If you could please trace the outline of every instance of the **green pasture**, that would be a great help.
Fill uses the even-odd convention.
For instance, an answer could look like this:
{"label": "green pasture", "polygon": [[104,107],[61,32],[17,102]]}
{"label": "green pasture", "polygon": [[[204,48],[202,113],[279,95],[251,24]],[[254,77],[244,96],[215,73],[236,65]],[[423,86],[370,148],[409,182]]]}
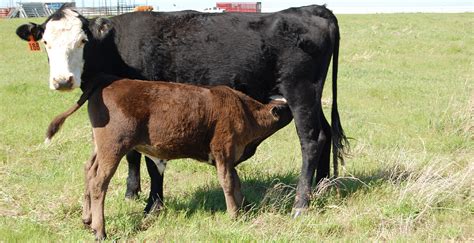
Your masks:
{"label": "green pasture", "polygon": [[[474,13],[460,14],[406,14],[340,15],[341,43],[338,89],[341,119],[347,135],[351,138],[351,149],[345,171],[340,178],[326,181],[314,194],[308,213],[296,219],[289,218],[301,161],[300,149],[293,123],[284,128],[261,145],[256,155],[238,167],[243,183],[244,194],[253,207],[235,221],[225,214],[225,201],[213,167],[189,160],[181,160],[168,163],[165,180],[165,209],[160,215],[144,218],[142,213],[148,193],[149,179],[143,162],[142,167],[142,194],[137,201],[124,200],[127,166],[124,160],[113,179],[107,195],[105,209],[108,240],[197,241],[423,241],[473,241],[474,235]],[[14,35],[16,27],[31,20],[0,20],[0,242],[33,241],[93,241],[93,235],[81,225],[81,204],[83,189],[83,165],[92,150],[90,125],[84,108],[70,118],[49,146],[43,144],[45,130],[51,119],[74,103],[80,95],[79,91],[65,93],[50,91],[48,87],[48,64],[45,52],[29,52],[27,44]],[[323,103],[327,114],[331,103],[330,81],[326,84]]]}

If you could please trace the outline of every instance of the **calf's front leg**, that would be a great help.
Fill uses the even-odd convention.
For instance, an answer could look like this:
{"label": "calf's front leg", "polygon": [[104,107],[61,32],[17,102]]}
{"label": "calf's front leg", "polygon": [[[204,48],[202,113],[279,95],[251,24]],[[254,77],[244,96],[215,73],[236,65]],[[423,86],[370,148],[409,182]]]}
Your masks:
{"label": "calf's front leg", "polygon": [[236,218],[238,214],[238,209],[242,199],[240,194],[239,202],[236,200],[235,193],[237,182],[240,186],[240,182],[238,176],[236,178],[236,172],[234,173],[235,169],[233,167],[233,161],[231,162],[223,156],[214,156],[216,161],[216,165],[219,182],[224,192],[226,202],[227,212],[231,218]]}
{"label": "calf's front leg", "polygon": [[237,173],[237,170],[233,167],[231,170],[232,175],[233,179],[234,187],[234,193],[233,193],[235,201],[238,207],[241,208],[244,206],[244,199],[243,195],[241,191],[241,184],[240,179]]}

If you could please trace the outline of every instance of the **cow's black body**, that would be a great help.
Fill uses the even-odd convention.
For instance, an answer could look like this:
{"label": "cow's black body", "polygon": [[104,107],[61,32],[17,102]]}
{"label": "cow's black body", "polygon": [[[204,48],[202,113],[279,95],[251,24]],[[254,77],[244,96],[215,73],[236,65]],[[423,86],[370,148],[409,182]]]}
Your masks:
{"label": "cow's black body", "polygon": [[[317,168],[317,181],[329,175],[329,163],[331,139],[335,148],[334,158],[339,157],[345,136],[340,125],[336,99],[337,60],[339,44],[339,30],[336,17],[323,6],[314,6],[299,7],[269,14],[245,14],[235,13],[211,14],[189,11],[170,13],[136,12],[113,17],[108,20],[100,19],[88,21],[89,41],[84,50],[85,65],[83,75],[83,79],[92,74],[103,72],[130,78],[150,80],[165,80],[206,85],[226,85],[241,91],[262,102],[266,102],[269,96],[279,94],[287,99],[295,121],[302,150],[303,162],[294,208],[301,209],[308,206],[312,181]],[[322,90],[331,59],[334,54],[332,128],[328,123],[321,109]],[[130,172],[127,192],[133,194],[139,187],[139,154],[133,153],[128,155]],[[162,197],[162,176],[156,171],[154,163],[147,160],[147,166],[153,178],[151,195]],[[105,34],[102,40],[92,38],[93,31],[99,31],[95,25],[101,25]],[[255,151],[257,144],[245,153],[249,158]],[[148,210],[152,207],[149,200]]]}

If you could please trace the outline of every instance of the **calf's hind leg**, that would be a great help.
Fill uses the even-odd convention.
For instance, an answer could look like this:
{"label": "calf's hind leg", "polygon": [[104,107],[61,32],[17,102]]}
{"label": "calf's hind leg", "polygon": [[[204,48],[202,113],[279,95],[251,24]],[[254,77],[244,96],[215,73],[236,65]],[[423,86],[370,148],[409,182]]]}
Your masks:
{"label": "calf's hind leg", "polygon": [[86,162],[84,166],[85,184],[85,190],[83,198],[82,220],[85,225],[90,225],[92,220],[91,211],[90,209],[91,205],[91,201],[89,187],[89,183],[90,179],[93,174],[96,174],[97,166],[96,159],[97,153],[94,151],[90,159]]}
{"label": "calf's hind leg", "polygon": [[106,238],[105,226],[104,213],[104,203],[107,189],[111,179],[115,172],[117,168],[120,161],[120,157],[119,156],[103,154],[98,151],[96,162],[97,166],[97,170],[95,174],[91,175],[89,183],[89,188],[91,200],[91,209],[92,217],[91,228],[94,232],[97,239],[101,240]]}

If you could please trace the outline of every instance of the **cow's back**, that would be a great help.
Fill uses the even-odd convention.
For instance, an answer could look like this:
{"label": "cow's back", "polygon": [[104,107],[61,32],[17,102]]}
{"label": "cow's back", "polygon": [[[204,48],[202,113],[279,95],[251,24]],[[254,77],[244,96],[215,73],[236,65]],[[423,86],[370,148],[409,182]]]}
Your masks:
{"label": "cow's back", "polygon": [[278,84],[279,72],[278,67],[279,55],[295,48],[305,48],[312,55],[316,55],[323,50],[318,50],[319,43],[326,41],[327,31],[323,29],[326,24],[324,18],[312,16],[319,11],[331,13],[326,9],[318,6],[310,6],[271,14],[250,14],[234,13],[212,14],[190,11],[171,13],[131,13],[112,18],[115,29],[115,41],[121,58],[128,67],[130,73],[122,75],[149,80],[166,80],[199,84],[214,85],[222,84],[238,89],[263,103]]}

